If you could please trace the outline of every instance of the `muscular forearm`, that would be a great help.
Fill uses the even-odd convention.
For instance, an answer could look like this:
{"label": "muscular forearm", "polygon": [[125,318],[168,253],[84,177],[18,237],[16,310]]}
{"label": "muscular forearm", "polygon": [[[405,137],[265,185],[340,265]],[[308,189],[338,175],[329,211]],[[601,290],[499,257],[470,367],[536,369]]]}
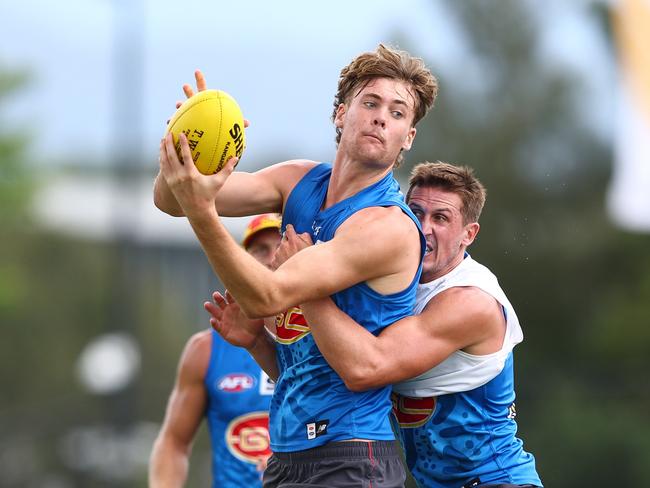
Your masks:
{"label": "muscular forearm", "polygon": [[234,241],[220,220],[216,211],[197,215],[188,215],[188,219],[196,234],[213,269],[228,290],[236,299],[244,313],[251,318],[261,318],[275,314],[283,308],[290,306],[284,303],[275,283],[274,273],[258,262]]}
{"label": "muscular forearm", "polygon": [[305,303],[301,307],[315,341],[326,360],[344,381],[347,387],[354,391],[380,386],[387,384],[382,381],[381,360],[384,355],[381,351],[380,340],[339,309],[329,297]]}
{"label": "muscular forearm", "polygon": [[149,465],[149,488],[180,488],[184,486],[187,477],[189,466],[189,451],[172,445],[172,443],[158,439],[154,445]]}

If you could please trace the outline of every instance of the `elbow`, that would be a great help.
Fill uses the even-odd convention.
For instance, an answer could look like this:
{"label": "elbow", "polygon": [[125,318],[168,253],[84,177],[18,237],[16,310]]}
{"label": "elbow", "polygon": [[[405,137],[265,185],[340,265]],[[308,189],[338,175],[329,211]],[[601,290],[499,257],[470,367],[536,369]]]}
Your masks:
{"label": "elbow", "polygon": [[345,385],[350,391],[357,392],[361,392],[384,386],[388,383],[382,381],[382,373],[377,367],[369,366],[370,367],[356,368],[352,368],[343,375],[341,376]]}
{"label": "elbow", "polygon": [[178,458],[189,458],[192,450],[192,442],[182,440],[166,432],[160,432],[153,444],[150,456],[150,462],[153,462],[157,459],[164,459],[170,456]]}
{"label": "elbow", "polygon": [[275,316],[281,309],[271,301],[262,299],[257,299],[253,298],[248,300],[238,301],[239,305],[243,313],[250,319],[262,319],[268,317]]}
{"label": "elbow", "polygon": [[369,389],[365,384],[365,382],[359,382],[355,380],[345,379],[344,378],[344,383],[347,389],[353,392],[361,392],[365,391]]}
{"label": "elbow", "polygon": [[287,297],[291,296],[290,290],[284,289],[275,277],[269,276],[264,286],[256,287],[252,286],[248,288],[248,293],[239,297],[235,296],[239,304],[241,309],[249,319],[259,319],[276,316],[278,313],[285,312],[296,304],[288,302]]}
{"label": "elbow", "polygon": [[266,311],[267,309],[257,306],[246,306],[240,303],[240,307],[246,317],[251,320],[256,319],[262,319],[274,315],[273,313],[269,313]]}
{"label": "elbow", "polygon": [[167,214],[174,217],[180,217],[184,216],[184,213],[180,207],[171,205],[163,199],[158,196],[158,195],[154,193],[154,204],[158,209]]}

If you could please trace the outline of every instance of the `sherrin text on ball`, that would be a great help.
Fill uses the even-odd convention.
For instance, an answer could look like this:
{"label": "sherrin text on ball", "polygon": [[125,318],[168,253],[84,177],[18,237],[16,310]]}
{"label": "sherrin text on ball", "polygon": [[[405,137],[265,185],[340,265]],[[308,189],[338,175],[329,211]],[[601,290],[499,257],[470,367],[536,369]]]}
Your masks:
{"label": "sherrin text on ball", "polygon": [[178,135],[182,132],[186,135],[194,163],[200,172],[207,175],[217,173],[231,157],[241,158],[246,145],[242,111],[236,101],[224,91],[211,89],[200,91],[188,99],[179,107],[170,120],[166,132],[173,134],[174,142],[179,158],[181,158]]}

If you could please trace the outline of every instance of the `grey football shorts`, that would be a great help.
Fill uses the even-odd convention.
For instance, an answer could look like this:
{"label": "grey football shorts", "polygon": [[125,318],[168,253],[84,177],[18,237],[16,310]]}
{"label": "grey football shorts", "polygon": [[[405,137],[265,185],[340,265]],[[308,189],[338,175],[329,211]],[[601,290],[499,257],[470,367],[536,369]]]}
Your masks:
{"label": "grey football shorts", "polygon": [[271,456],[263,476],[263,488],[403,488],[406,476],[397,441],[379,441],[373,442],[346,441],[329,443],[323,446],[297,452],[275,453]]}

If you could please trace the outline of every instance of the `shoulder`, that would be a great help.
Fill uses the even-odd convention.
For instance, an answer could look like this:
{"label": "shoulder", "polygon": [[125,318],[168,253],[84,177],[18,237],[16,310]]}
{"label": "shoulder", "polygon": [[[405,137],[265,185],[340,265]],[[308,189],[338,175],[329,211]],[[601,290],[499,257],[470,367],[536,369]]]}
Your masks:
{"label": "shoulder", "polygon": [[348,232],[352,230],[359,232],[365,236],[369,234],[375,236],[392,236],[399,235],[401,240],[405,238],[412,238],[417,239],[419,234],[417,226],[413,220],[398,206],[391,206],[387,207],[369,207],[359,210],[353,214],[342,223],[337,232]]}
{"label": "shoulder", "polygon": [[414,222],[398,207],[368,207],[356,212],[342,223],[336,231],[334,238],[330,242],[349,256],[356,266],[366,269],[372,268],[375,272],[373,277],[384,276],[409,269],[412,263],[415,267],[419,262],[421,249],[418,230]]}
{"label": "shoulder", "polygon": [[183,351],[179,367],[183,373],[193,373],[202,377],[207,370],[210,358],[212,346],[212,333],[211,329],[206,329],[191,336],[186,343]]}
{"label": "shoulder", "polygon": [[261,169],[256,173],[289,176],[301,177],[316,166],[322,164],[315,161],[304,159],[294,159],[292,160],[287,160]]}
{"label": "shoulder", "polygon": [[185,347],[186,352],[192,352],[197,353],[202,351],[206,349],[210,350],[212,343],[212,329],[207,329],[196,333],[191,336],[188,340]]}
{"label": "shoulder", "polygon": [[278,163],[259,170],[255,174],[262,178],[269,183],[278,188],[283,195],[285,200],[288,195],[296,184],[310,171],[321,163],[315,161],[303,159],[295,159]]}
{"label": "shoulder", "polygon": [[412,228],[418,230],[413,220],[397,205],[387,206],[388,207],[375,206],[359,209],[346,220],[354,222],[363,221],[370,225],[380,225],[391,224],[406,228]]}

